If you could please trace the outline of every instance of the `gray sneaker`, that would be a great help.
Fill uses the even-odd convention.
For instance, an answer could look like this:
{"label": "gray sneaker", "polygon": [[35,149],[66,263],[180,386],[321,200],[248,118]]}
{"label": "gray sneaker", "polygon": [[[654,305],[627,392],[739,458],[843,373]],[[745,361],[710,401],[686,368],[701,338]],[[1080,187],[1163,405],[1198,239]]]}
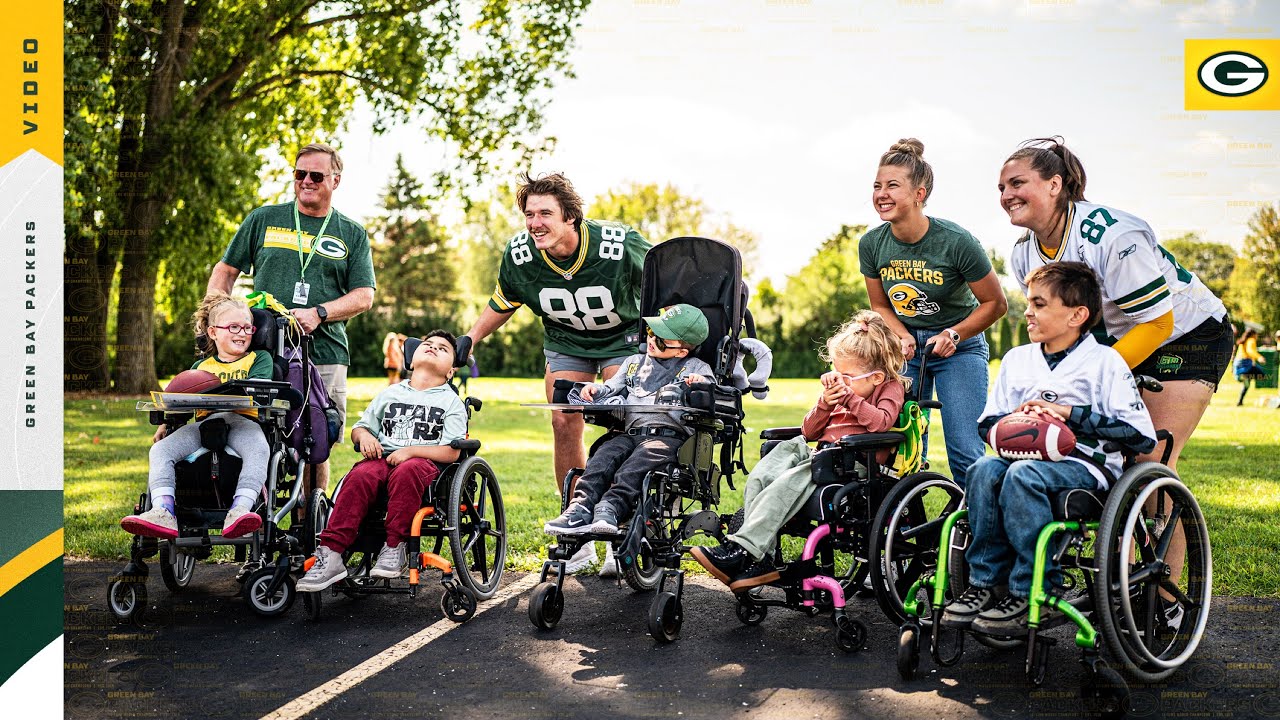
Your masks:
{"label": "gray sneaker", "polygon": [[328,547],[321,545],[316,550],[314,555],[316,559],[311,568],[296,584],[296,590],[300,592],[318,592],[347,577],[347,571],[342,556]]}
{"label": "gray sneaker", "polygon": [[370,570],[370,576],[376,578],[399,578],[406,564],[406,543],[402,542],[394,547],[385,544],[379,553],[375,566]]}
{"label": "gray sneaker", "polygon": [[990,608],[978,614],[971,624],[972,631],[994,636],[1007,637],[1025,635],[1028,630],[1029,604],[1027,599],[1012,595],[1008,595]]}
{"label": "gray sneaker", "polygon": [[970,586],[953,602],[947,605],[941,620],[943,626],[954,628],[968,628],[981,613],[994,606],[997,602],[996,594],[992,589]]}
{"label": "gray sneaker", "polygon": [[568,535],[583,534],[588,532],[592,523],[592,510],[579,503],[574,502],[559,516],[544,525],[544,532],[554,535]]}
{"label": "gray sneaker", "polygon": [[[593,514],[593,520],[588,530],[592,533],[615,535],[621,534],[619,526],[619,515],[615,508],[608,503],[600,503],[595,508]],[[612,558],[611,553],[607,557]]]}

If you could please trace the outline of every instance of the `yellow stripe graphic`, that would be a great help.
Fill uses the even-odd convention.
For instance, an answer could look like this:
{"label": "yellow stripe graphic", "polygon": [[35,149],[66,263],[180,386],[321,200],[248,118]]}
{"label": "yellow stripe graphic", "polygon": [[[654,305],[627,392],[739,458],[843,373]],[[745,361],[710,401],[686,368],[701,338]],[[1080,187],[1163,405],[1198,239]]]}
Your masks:
{"label": "yellow stripe graphic", "polygon": [[60,528],[34,544],[0,567],[0,597],[5,594],[42,568],[62,555],[64,551],[64,530]]}

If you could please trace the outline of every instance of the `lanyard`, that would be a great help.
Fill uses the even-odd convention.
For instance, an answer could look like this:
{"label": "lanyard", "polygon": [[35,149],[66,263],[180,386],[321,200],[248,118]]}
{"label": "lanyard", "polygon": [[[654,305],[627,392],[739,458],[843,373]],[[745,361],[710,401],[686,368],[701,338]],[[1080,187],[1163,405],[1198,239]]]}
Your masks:
{"label": "lanyard", "polygon": [[[303,256],[302,241],[302,235],[300,219],[297,201],[295,199],[294,210],[295,230],[297,241],[298,254],[301,268],[300,281],[305,281],[305,271],[316,253],[316,247],[312,246],[310,254],[304,260]],[[315,243],[319,243],[332,216],[333,210],[331,206],[326,215],[318,233],[314,237]]]}

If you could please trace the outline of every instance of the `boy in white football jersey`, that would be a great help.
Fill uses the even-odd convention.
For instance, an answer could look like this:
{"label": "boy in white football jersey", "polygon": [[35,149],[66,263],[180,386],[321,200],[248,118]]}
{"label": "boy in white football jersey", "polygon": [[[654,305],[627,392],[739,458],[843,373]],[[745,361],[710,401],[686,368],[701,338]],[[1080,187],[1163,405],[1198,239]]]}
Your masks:
{"label": "boy in white football jersey", "polygon": [[[1098,279],[1089,266],[1074,262],[1057,262],[1038,268],[1028,276],[1028,330],[1032,342],[1007,352],[977,428],[984,439],[999,420],[1014,412],[1050,415],[1066,423],[1078,440],[1072,455],[1060,461],[1036,460],[1011,461],[990,455],[970,467],[965,494],[973,540],[967,552],[970,587],[948,607],[941,622],[948,627],[972,627],[975,631],[1003,637],[1026,633],[1036,541],[1042,527],[1052,521],[1051,496],[1068,489],[1107,489],[1110,478],[1120,474],[1123,458],[1114,445],[1148,453],[1156,444],[1155,431],[1127,364],[1116,351],[1097,342],[1088,331],[1098,319],[1102,302]],[[1056,583],[1061,572],[1051,558],[1046,577]]]}

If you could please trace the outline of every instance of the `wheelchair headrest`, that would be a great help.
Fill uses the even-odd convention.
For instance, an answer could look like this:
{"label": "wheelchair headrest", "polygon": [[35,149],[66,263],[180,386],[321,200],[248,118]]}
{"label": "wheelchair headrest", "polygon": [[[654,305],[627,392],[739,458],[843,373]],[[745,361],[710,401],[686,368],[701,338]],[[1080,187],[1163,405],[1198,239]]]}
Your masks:
{"label": "wheelchair headrest", "polygon": [[264,350],[274,354],[278,352],[277,344],[278,330],[276,320],[277,316],[269,310],[257,308],[251,308],[252,319],[255,329],[250,345],[250,350]]}
{"label": "wheelchair headrest", "polygon": [[[403,347],[403,369],[412,372],[412,358],[423,341],[420,337],[409,336],[405,341]],[[456,358],[460,356],[458,339],[455,337],[454,346],[455,360],[454,367],[459,367],[466,366],[467,362],[465,358],[459,365]]]}

